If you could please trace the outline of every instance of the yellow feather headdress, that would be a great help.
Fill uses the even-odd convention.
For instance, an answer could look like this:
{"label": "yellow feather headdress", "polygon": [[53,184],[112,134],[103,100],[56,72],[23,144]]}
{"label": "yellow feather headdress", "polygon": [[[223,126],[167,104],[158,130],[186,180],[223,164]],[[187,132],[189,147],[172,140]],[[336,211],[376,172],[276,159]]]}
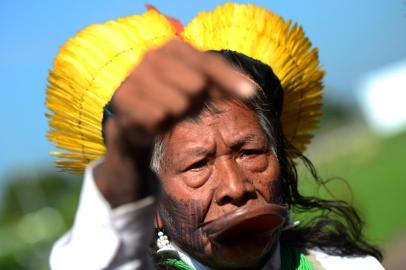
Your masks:
{"label": "yellow feather headdress", "polygon": [[312,136],[310,132],[318,125],[321,114],[322,79],[324,75],[319,63],[317,49],[313,47],[300,26],[284,19],[265,9],[251,4],[226,3],[212,11],[199,13],[181,32],[173,19],[160,14],[156,9],[151,8],[145,13],[89,26],[67,41],[61,48],[54,62],[54,69],[50,71],[46,103],[49,110],[48,114],[50,129],[47,138],[63,151],[50,153],[63,159],[57,161],[57,166],[71,172],[81,173],[89,162],[102,156],[105,150],[101,133],[101,124],[103,108],[110,99],[113,93],[142,58],[146,51],[160,46],[169,40],[178,36],[202,51],[227,49],[242,53],[269,65],[280,80],[284,91],[284,101],[282,115],[283,130],[286,137],[298,150],[304,151]]}

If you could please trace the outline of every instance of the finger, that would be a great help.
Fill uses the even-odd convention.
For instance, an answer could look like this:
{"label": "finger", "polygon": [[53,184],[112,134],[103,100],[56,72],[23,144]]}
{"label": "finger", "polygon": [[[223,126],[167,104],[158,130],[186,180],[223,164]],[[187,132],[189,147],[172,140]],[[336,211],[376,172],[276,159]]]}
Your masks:
{"label": "finger", "polygon": [[111,116],[106,122],[103,127],[105,136],[105,138],[104,138],[107,151],[110,151],[110,149],[115,149],[117,139],[119,136],[119,131],[117,127],[117,124],[114,118],[114,116]]}
{"label": "finger", "polygon": [[243,98],[249,98],[255,94],[256,86],[247,76],[238,71],[222,57],[209,52],[202,52],[194,48],[190,45],[184,42],[178,40],[174,40],[169,42],[161,49],[167,53],[167,54],[182,60],[183,61],[192,68],[201,72],[207,76],[213,83],[217,84],[227,93]]}
{"label": "finger", "polygon": [[149,131],[153,131],[155,126],[165,117],[164,112],[157,104],[155,100],[146,95],[144,91],[140,91],[140,83],[135,76],[130,76],[117,91],[113,97],[112,102],[113,109],[117,117],[117,121],[124,130],[139,128],[144,129]]}
{"label": "finger", "polygon": [[164,84],[168,84],[181,91],[187,95],[193,98],[202,94],[202,92],[207,90],[206,87],[208,83],[208,79],[206,75],[199,71],[189,65],[180,59],[168,54],[164,51],[158,51],[153,58],[153,68],[156,74]]}
{"label": "finger", "polygon": [[249,98],[255,95],[256,90],[257,86],[249,77],[240,71],[239,71],[229,63],[225,59],[220,56],[213,53],[207,52],[206,60],[203,64],[204,69],[213,82],[218,85],[229,93],[236,95],[242,98]]}
{"label": "finger", "polygon": [[163,111],[170,116],[176,118],[185,112],[190,102],[190,97],[178,88],[169,83],[162,79],[162,76],[155,74],[157,73],[152,71],[147,74],[137,74],[137,86],[142,95],[149,99],[151,104],[153,104],[158,107],[162,108]]}
{"label": "finger", "polygon": [[127,117],[130,118],[130,124],[126,126],[129,129],[141,129],[147,132],[152,134],[156,132],[158,128],[160,123],[166,118],[165,111],[159,106],[157,106],[156,102],[147,98],[142,99],[138,99],[132,98],[127,101],[128,105],[131,106],[132,110],[127,110]]}

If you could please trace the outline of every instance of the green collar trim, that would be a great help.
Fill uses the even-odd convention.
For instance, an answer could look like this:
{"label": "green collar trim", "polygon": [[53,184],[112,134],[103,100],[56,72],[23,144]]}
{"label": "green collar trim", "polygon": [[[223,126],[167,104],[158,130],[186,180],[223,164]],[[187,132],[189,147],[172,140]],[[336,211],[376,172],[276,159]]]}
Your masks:
{"label": "green collar trim", "polygon": [[[281,248],[281,270],[313,270],[312,266],[306,257],[305,254],[295,249],[287,247],[282,245]],[[172,258],[166,258],[163,262],[164,265],[171,266],[179,270],[194,270],[193,268],[180,259]]]}

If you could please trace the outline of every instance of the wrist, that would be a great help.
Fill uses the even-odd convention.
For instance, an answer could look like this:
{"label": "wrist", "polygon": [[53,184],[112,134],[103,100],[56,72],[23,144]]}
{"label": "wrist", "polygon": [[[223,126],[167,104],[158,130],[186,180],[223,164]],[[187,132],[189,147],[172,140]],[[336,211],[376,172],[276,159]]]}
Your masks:
{"label": "wrist", "polygon": [[135,171],[131,171],[127,169],[121,168],[122,169],[110,165],[105,161],[96,166],[94,169],[94,175],[95,183],[100,192],[103,196],[109,203],[112,208],[115,208],[121,205],[133,202],[142,199],[143,197],[140,191],[138,175]]}

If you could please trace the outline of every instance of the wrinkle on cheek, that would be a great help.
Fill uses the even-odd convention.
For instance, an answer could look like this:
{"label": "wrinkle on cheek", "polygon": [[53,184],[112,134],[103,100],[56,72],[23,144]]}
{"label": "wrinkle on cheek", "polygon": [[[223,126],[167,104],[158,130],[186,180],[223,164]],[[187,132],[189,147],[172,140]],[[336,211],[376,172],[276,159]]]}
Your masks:
{"label": "wrinkle on cheek", "polygon": [[273,173],[268,174],[264,173],[257,173],[259,174],[255,174],[251,175],[252,179],[256,179],[254,182],[256,191],[260,193],[263,198],[269,203],[283,204],[283,200],[280,176]]}
{"label": "wrinkle on cheek", "polygon": [[181,199],[179,200],[172,198],[167,194],[164,191],[161,196],[158,208],[158,212],[162,220],[164,228],[163,228],[173,242],[174,241],[181,249],[190,252],[202,252],[205,243],[202,231],[199,226],[204,220],[206,209],[202,201]]}

